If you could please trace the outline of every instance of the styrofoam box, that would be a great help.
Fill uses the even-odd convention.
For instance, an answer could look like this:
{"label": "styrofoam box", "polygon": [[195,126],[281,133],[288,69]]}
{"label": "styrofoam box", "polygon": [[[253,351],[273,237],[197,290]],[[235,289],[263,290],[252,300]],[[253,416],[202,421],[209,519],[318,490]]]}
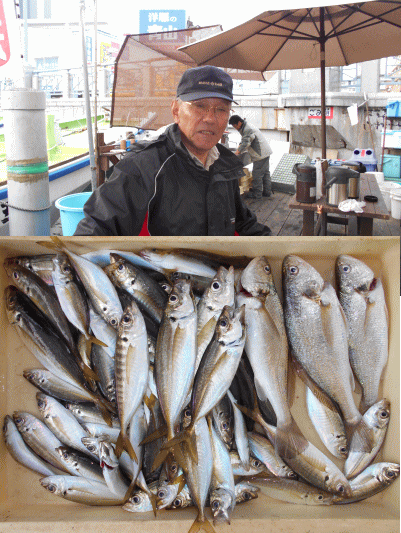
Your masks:
{"label": "styrofoam box", "polygon": [[[281,295],[281,267],[284,256],[289,253],[297,254],[309,261],[328,281],[334,282],[334,260],[339,253],[347,253],[364,260],[382,280],[389,310],[390,324],[389,362],[385,373],[381,392],[392,404],[391,418],[386,439],[377,459],[399,463],[399,432],[400,288],[400,249],[398,237],[313,237],[305,238],[269,237],[203,238],[197,237],[179,238],[93,238],[70,237],[62,239],[73,252],[82,253],[103,248],[110,248],[137,251],[144,247],[200,249],[227,255],[268,256],[277,288]],[[45,531],[99,533],[133,532],[187,533],[196,515],[195,507],[173,511],[161,510],[155,519],[152,513],[129,513],[118,507],[91,507],[70,502],[49,493],[38,482],[39,476],[16,463],[7,451],[1,438],[0,451],[0,532],[41,532]],[[353,504],[321,507],[290,504],[274,500],[261,492],[257,499],[236,506],[230,525],[220,524],[215,526],[216,531],[239,533],[245,531],[269,533],[313,532],[342,533],[394,533],[399,530],[399,495],[400,479],[382,492],[367,500]],[[8,324],[3,300],[0,311],[1,344],[0,373],[0,408],[2,417],[18,409],[38,414],[35,399],[36,389],[22,377],[22,370],[39,365],[23,345],[13,327]],[[293,414],[306,436],[320,449],[324,449],[306,416],[304,387],[291,371],[289,378]],[[25,254],[47,253],[46,249],[36,244],[37,238],[17,238],[5,237],[0,240],[0,263],[7,257]],[[1,295],[10,281],[4,269],[0,268]],[[343,464],[334,458],[337,465]]]}

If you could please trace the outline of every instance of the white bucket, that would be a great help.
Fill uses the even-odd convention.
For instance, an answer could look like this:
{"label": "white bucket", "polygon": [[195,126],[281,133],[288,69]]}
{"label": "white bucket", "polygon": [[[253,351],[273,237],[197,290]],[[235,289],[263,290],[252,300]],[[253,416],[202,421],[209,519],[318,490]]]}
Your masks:
{"label": "white bucket", "polygon": [[391,216],[396,219],[400,220],[401,218],[401,188],[400,191],[395,191],[390,194],[391,198]]}
{"label": "white bucket", "polygon": [[397,183],[393,182],[385,182],[381,184],[379,184],[379,188],[383,196],[386,205],[388,210],[390,211],[391,209],[391,199],[390,194],[396,189],[397,189],[401,190],[401,185]]}

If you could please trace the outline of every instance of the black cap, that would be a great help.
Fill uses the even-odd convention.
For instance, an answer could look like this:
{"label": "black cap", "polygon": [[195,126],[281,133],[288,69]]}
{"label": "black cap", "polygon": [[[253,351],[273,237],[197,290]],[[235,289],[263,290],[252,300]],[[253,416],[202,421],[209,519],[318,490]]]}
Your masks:
{"label": "black cap", "polygon": [[221,98],[226,100],[233,101],[233,83],[232,79],[226,72],[219,68],[212,66],[202,66],[186,70],[182,76],[177,88],[177,97],[184,101],[191,101],[206,98]]}

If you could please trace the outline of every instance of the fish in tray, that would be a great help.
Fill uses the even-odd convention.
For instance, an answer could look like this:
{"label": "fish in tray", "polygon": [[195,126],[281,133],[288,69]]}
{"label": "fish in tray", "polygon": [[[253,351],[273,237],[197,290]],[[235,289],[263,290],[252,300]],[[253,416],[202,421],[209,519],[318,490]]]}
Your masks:
{"label": "fish in tray", "polygon": [[[27,368],[22,372],[36,396],[38,414],[28,413],[23,407],[4,418],[3,435],[9,453],[17,462],[40,475],[40,484],[51,493],[80,504],[121,507],[124,511],[146,513],[194,506],[198,512],[189,532],[214,531],[212,523],[235,520],[236,504],[256,499],[259,491],[276,500],[305,505],[337,505],[360,501],[384,490],[399,477],[399,465],[392,462],[373,463],[385,439],[390,417],[390,403],[379,395],[379,385],[388,354],[387,318],[382,284],[362,262],[341,254],[333,266],[337,273],[339,296],[312,265],[296,255],[285,256],[282,266],[284,301],[282,306],[267,257],[229,257],[188,250],[143,250],[138,253],[104,249],[81,256],[70,251],[60,238],[45,242],[56,254],[6,260],[6,268],[14,284],[5,288],[5,307],[10,326],[16,329],[26,347],[44,368]],[[290,401],[288,371],[292,365],[294,378],[305,384],[307,404],[304,417],[294,418]],[[354,401],[353,374],[364,389],[361,411]],[[304,436],[305,416],[309,416],[318,434]],[[54,280],[54,289],[36,278],[42,270]],[[327,455],[313,442],[316,437],[326,446]],[[336,456],[336,465],[328,455]]]}

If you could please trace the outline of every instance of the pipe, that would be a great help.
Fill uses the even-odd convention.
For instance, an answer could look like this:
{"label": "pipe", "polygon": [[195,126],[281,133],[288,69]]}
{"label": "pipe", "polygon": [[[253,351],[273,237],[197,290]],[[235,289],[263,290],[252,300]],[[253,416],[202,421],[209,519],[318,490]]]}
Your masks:
{"label": "pipe", "polygon": [[85,103],[87,123],[88,141],[90,158],[91,176],[92,188],[93,192],[97,188],[96,165],[95,161],[94,144],[92,126],[91,106],[89,93],[88,72],[86,48],[85,36],[84,17],[85,4],[84,0],[80,0],[80,18],[82,41],[83,74],[84,84]]}
{"label": "pipe", "polygon": [[2,92],[2,103],[3,115],[6,133],[5,140],[8,191],[9,231],[10,236],[44,236],[50,234],[50,208],[48,162],[46,132],[46,97],[45,92],[22,88],[18,88]]}

